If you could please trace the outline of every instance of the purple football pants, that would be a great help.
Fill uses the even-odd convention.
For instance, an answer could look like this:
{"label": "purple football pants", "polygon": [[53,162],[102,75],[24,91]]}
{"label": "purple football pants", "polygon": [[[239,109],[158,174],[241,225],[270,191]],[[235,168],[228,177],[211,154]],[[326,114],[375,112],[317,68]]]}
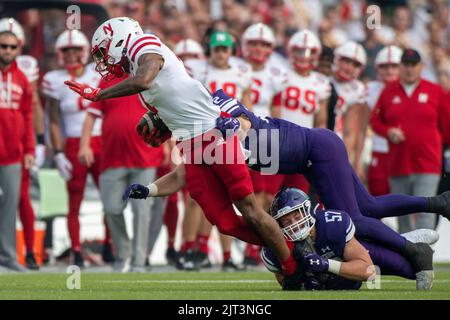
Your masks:
{"label": "purple football pants", "polygon": [[356,226],[356,238],[368,240],[399,252],[403,252],[406,244],[406,239],[379,220],[384,217],[404,215],[413,213],[426,211],[427,201],[425,197],[420,197],[396,194],[374,197],[369,194],[355,173],[349,162],[347,152],[343,141],[334,133],[327,129],[311,129],[311,147],[309,158],[312,164],[304,173],[308,180],[315,188],[326,209],[334,209],[347,211]]}

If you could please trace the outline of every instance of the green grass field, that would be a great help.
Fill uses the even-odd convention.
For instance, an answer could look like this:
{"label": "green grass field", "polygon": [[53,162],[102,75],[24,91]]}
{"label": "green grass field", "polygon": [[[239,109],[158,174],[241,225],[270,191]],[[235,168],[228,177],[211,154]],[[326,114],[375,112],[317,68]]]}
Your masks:
{"label": "green grass field", "polygon": [[431,291],[421,292],[415,291],[415,282],[406,280],[396,277],[383,277],[380,290],[368,290],[365,283],[360,291],[334,292],[330,291],[304,292],[283,292],[275,281],[272,275],[268,273],[251,273],[247,272],[233,273],[214,272],[196,273],[179,272],[163,273],[128,274],[96,273],[81,273],[81,289],[69,290],[66,285],[68,275],[59,273],[0,274],[0,299],[147,299],[180,300],[184,299],[229,300],[248,299],[252,300],[265,299],[407,299],[450,299],[450,270],[436,271],[434,287]]}

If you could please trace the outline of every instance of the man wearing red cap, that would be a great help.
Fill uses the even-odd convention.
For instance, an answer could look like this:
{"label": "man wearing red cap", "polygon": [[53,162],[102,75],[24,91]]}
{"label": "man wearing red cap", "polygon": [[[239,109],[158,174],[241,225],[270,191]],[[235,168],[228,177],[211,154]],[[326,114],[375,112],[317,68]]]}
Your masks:
{"label": "man wearing red cap", "polygon": [[[400,72],[400,79],[386,85],[381,94],[373,114],[371,123],[375,132],[387,138],[389,142],[389,171],[391,192],[424,196],[432,196],[436,194],[441,172],[442,158],[442,138],[444,137],[446,141],[450,141],[448,130],[443,130],[448,124],[448,110],[449,106],[445,99],[444,92],[440,86],[420,78],[423,67],[420,55],[415,49],[405,49],[401,57]],[[411,216],[404,216],[399,218],[399,232],[402,233],[421,228],[433,229],[435,225],[435,216],[429,213],[417,213],[413,220]]]}

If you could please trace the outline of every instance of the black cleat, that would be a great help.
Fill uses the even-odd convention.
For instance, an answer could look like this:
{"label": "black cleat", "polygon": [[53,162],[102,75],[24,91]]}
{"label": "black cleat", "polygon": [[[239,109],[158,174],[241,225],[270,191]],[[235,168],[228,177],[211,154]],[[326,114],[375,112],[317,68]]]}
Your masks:
{"label": "black cleat", "polygon": [[188,271],[197,271],[198,269],[196,261],[196,257],[197,255],[195,251],[191,249],[189,249],[184,253],[183,258],[181,261],[182,269]]}
{"label": "black cleat", "polygon": [[104,243],[102,249],[102,259],[104,263],[112,263],[116,260],[115,259],[113,252],[112,247],[110,243]]}
{"label": "black cleat", "polygon": [[450,191],[446,191],[439,195],[433,197],[429,197],[427,198],[428,202],[428,209],[427,211],[434,213],[439,214],[446,218],[450,220]]}
{"label": "black cleat", "polygon": [[178,262],[179,258],[179,253],[173,248],[168,248],[166,252],[166,259],[169,265],[174,266],[176,266]]}
{"label": "black cleat", "polygon": [[433,255],[434,251],[432,249],[428,244],[424,243],[412,243],[407,241],[406,249],[405,251],[405,255],[411,264],[415,272],[433,270]]}
{"label": "black cleat", "polygon": [[34,270],[39,270],[39,267],[36,262],[35,257],[33,252],[27,252],[25,259],[25,265],[27,269]]}
{"label": "black cleat", "polygon": [[227,261],[223,262],[222,267],[222,271],[242,271],[246,270],[246,267],[242,265],[238,265],[233,262],[230,257]]}
{"label": "black cleat", "polygon": [[82,269],[85,267],[84,262],[84,260],[80,251],[73,251],[74,262],[74,266],[75,265]]}
{"label": "black cleat", "polygon": [[207,254],[199,251],[196,259],[197,267],[201,269],[204,268],[211,268],[212,266],[212,265]]}

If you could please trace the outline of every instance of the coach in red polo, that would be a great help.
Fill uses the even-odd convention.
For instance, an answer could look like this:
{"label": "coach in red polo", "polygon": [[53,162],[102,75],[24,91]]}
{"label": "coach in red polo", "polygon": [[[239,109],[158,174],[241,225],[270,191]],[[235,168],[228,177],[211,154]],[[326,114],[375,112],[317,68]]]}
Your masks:
{"label": "coach in red polo", "polygon": [[[423,66],[420,55],[415,49],[405,49],[401,58],[400,73],[400,79],[386,85],[381,94],[372,116],[371,124],[375,132],[389,139],[389,168],[391,192],[422,196],[432,196],[436,194],[441,172],[442,156],[442,143],[443,137],[449,142],[448,134],[443,134],[443,129],[449,126],[448,113],[447,109],[449,105],[442,88],[438,85],[421,78]],[[433,229],[435,225],[435,215],[428,213],[418,213],[416,214],[399,218],[399,232],[402,233],[421,228]]]}

